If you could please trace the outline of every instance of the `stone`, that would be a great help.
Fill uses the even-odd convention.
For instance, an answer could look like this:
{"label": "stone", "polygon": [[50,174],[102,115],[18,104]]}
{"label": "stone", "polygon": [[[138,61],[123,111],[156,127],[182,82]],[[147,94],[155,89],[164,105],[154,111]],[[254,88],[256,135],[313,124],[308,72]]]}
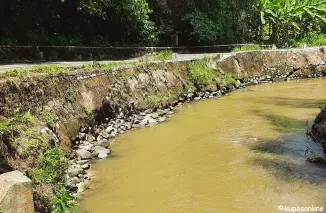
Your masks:
{"label": "stone", "polygon": [[105,130],[105,132],[110,133],[114,130],[112,126],[108,126]]}
{"label": "stone", "polygon": [[79,175],[80,174],[85,174],[85,172],[82,168],[78,167],[74,167],[69,169],[68,170],[68,174],[70,177],[74,177]]}
{"label": "stone", "polygon": [[196,97],[195,96],[194,101],[200,101],[201,99],[201,97]]}
{"label": "stone", "polygon": [[92,157],[91,153],[88,151],[84,149],[78,149],[76,152],[78,157],[82,160],[84,160],[91,159]]}
{"label": "stone", "polygon": [[108,154],[101,152],[98,156],[99,159],[104,159],[108,157]]}
{"label": "stone", "polygon": [[150,118],[149,120],[148,118],[148,123],[150,124],[154,124],[158,123],[156,119],[154,119]]}
{"label": "stone", "polygon": [[161,123],[165,121],[166,119],[166,117],[160,117],[158,120],[159,123]]}
{"label": "stone", "polygon": [[155,113],[151,114],[151,116],[153,119],[157,119],[159,116],[159,114],[158,113]]}
{"label": "stone", "polygon": [[81,182],[79,178],[77,177],[71,177],[73,178],[69,178],[66,183],[66,186],[70,187],[77,186],[75,185]]}
{"label": "stone", "polygon": [[85,191],[86,187],[86,184],[83,182],[81,182],[76,185],[78,189],[77,193],[81,193]]}
{"label": "stone", "polygon": [[81,160],[76,162],[78,163],[76,164],[83,165],[89,163],[89,160]]}
{"label": "stone", "polygon": [[90,166],[89,164],[85,164],[81,166],[82,169],[87,170],[91,167]]}
{"label": "stone", "polygon": [[104,138],[107,139],[110,137],[110,134],[104,131],[99,134]]}
{"label": "stone", "polygon": [[99,156],[103,156],[103,154],[106,154],[107,155],[111,153],[112,152],[108,149],[103,148],[103,147],[96,146],[95,145],[93,154],[96,155],[97,155],[98,158],[102,158]]}
{"label": "stone", "polygon": [[0,175],[0,204],[1,212],[10,213],[34,213],[34,204],[33,199],[32,184],[31,180],[27,177],[23,175],[20,171],[15,171],[6,173]]}
{"label": "stone", "polygon": [[108,140],[106,139],[100,139],[102,140],[97,140],[94,144],[94,146],[99,146],[103,147],[108,148],[110,144]]}
{"label": "stone", "polygon": [[86,133],[79,133],[78,136],[79,139],[82,140],[86,139]]}

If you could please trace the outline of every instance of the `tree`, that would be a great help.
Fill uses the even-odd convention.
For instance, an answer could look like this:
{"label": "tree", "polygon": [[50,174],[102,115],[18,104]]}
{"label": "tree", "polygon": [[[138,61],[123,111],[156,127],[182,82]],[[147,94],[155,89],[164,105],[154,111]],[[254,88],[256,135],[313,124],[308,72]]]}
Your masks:
{"label": "tree", "polygon": [[296,38],[305,34],[312,25],[318,24],[318,22],[322,22],[326,23],[326,17],[325,19],[326,11],[326,1],[322,0],[261,0],[259,7],[260,12],[261,16],[261,21],[262,25],[268,27],[268,32],[272,41],[278,44],[283,45],[288,43],[290,38]]}

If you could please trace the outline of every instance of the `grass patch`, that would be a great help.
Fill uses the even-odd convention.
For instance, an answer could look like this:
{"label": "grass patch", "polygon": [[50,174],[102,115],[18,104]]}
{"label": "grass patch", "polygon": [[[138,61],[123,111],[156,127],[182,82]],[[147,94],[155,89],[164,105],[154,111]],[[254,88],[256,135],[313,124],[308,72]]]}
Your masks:
{"label": "grass patch", "polygon": [[153,107],[158,106],[162,104],[167,103],[172,100],[172,99],[177,97],[177,95],[176,94],[168,93],[166,94],[160,94],[162,95],[154,94],[143,94],[143,97],[145,101],[148,106]]}
{"label": "grass patch", "polygon": [[44,110],[41,114],[42,120],[49,128],[53,128],[54,124],[54,118],[53,118],[51,113],[48,110]]}
{"label": "grass patch", "polygon": [[85,106],[83,107],[84,109],[84,113],[85,111],[86,116],[85,118],[87,123],[91,124],[95,123],[95,117],[94,113],[89,107]]}
{"label": "grass patch", "polygon": [[294,46],[297,47],[302,48],[304,44],[307,44],[308,47],[321,46],[326,46],[326,34],[309,33],[306,37],[297,41],[296,41]]}
{"label": "grass patch", "polygon": [[157,53],[153,58],[154,61],[163,61],[172,60],[173,58],[173,52],[171,51],[161,51]]}
{"label": "grass patch", "polygon": [[68,87],[67,91],[66,100],[72,104],[74,104],[76,100],[77,96],[77,89],[75,87],[69,86],[71,87]]}
{"label": "grass patch", "polygon": [[0,139],[4,139],[10,137],[12,130],[12,126],[11,122],[5,121],[7,122],[3,121],[0,121]]}
{"label": "grass patch", "polygon": [[49,65],[47,66],[35,66],[30,69],[24,68],[14,69],[8,70],[4,73],[2,75],[9,77],[21,77],[26,76],[31,73],[36,73],[55,74],[63,74],[68,72],[70,68],[66,68],[55,65]]}
{"label": "grass patch", "polygon": [[234,52],[245,51],[261,50],[265,49],[258,45],[245,45],[243,46],[234,48],[232,51]]}
{"label": "grass patch", "polygon": [[210,81],[211,80],[215,78],[216,76],[214,69],[210,67],[210,63],[212,62],[212,59],[208,57],[205,57],[205,58],[192,61],[189,65],[189,69],[190,79],[192,83],[193,83],[195,87],[201,90],[205,90]]}
{"label": "grass patch", "polygon": [[228,87],[232,85],[238,84],[237,83],[237,82],[233,77],[231,74],[227,74],[223,75],[219,75],[218,79],[219,77],[218,83],[221,85]]}

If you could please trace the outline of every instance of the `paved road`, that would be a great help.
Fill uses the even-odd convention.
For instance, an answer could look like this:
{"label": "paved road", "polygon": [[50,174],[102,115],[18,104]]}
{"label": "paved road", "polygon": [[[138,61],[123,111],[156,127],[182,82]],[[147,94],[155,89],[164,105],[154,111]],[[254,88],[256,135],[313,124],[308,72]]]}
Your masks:
{"label": "paved road", "polygon": [[[94,62],[90,61],[86,61],[70,62],[62,61],[60,62],[52,62],[34,63],[30,64],[28,63],[14,64],[10,64],[0,65],[0,73],[10,69],[25,68],[31,68],[35,66],[44,65],[56,65],[66,67],[80,67],[85,64],[91,64]],[[219,55],[219,53],[206,53],[202,54],[174,54],[174,60],[181,61],[191,60],[197,58],[202,58],[206,56],[208,56],[213,57]],[[138,58],[130,58],[132,59],[124,60],[120,60],[120,62],[125,61],[137,61],[140,59]],[[99,61],[100,64],[105,64],[111,62],[117,62],[119,61],[115,61],[111,60],[112,61]],[[228,53],[224,54],[223,52],[222,57],[227,57],[231,55],[233,53]]]}

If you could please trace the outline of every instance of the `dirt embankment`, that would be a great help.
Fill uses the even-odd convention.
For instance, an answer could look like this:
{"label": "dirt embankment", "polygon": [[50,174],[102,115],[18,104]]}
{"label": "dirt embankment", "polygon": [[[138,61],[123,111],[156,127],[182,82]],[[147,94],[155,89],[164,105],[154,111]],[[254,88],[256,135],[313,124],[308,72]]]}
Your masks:
{"label": "dirt embankment", "polygon": [[[193,88],[189,72],[189,62],[169,62],[141,64],[117,69],[88,71],[78,70],[70,74],[56,75],[35,75],[27,77],[18,77],[12,78],[0,77],[0,121],[7,121],[18,113],[30,112],[35,118],[36,125],[31,129],[35,132],[40,132],[45,127],[47,122],[51,120],[53,132],[58,136],[59,146],[69,154],[71,147],[71,140],[85,124],[94,118],[98,120],[102,118],[114,117],[119,113],[127,114],[133,111],[139,112],[145,109],[168,105],[190,91],[195,92],[197,88]],[[230,74],[235,79],[244,84],[250,83],[255,84],[309,77],[316,77],[326,75],[326,54],[322,48],[291,51],[263,51],[240,53],[236,55],[215,63],[212,66],[217,74]],[[31,165],[22,165],[29,161],[16,162],[16,155],[24,156],[25,147],[30,145],[29,136],[23,135],[13,143],[2,141],[3,156],[14,158],[14,167],[21,170]],[[223,85],[211,80],[206,89],[212,91],[221,89]]]}

